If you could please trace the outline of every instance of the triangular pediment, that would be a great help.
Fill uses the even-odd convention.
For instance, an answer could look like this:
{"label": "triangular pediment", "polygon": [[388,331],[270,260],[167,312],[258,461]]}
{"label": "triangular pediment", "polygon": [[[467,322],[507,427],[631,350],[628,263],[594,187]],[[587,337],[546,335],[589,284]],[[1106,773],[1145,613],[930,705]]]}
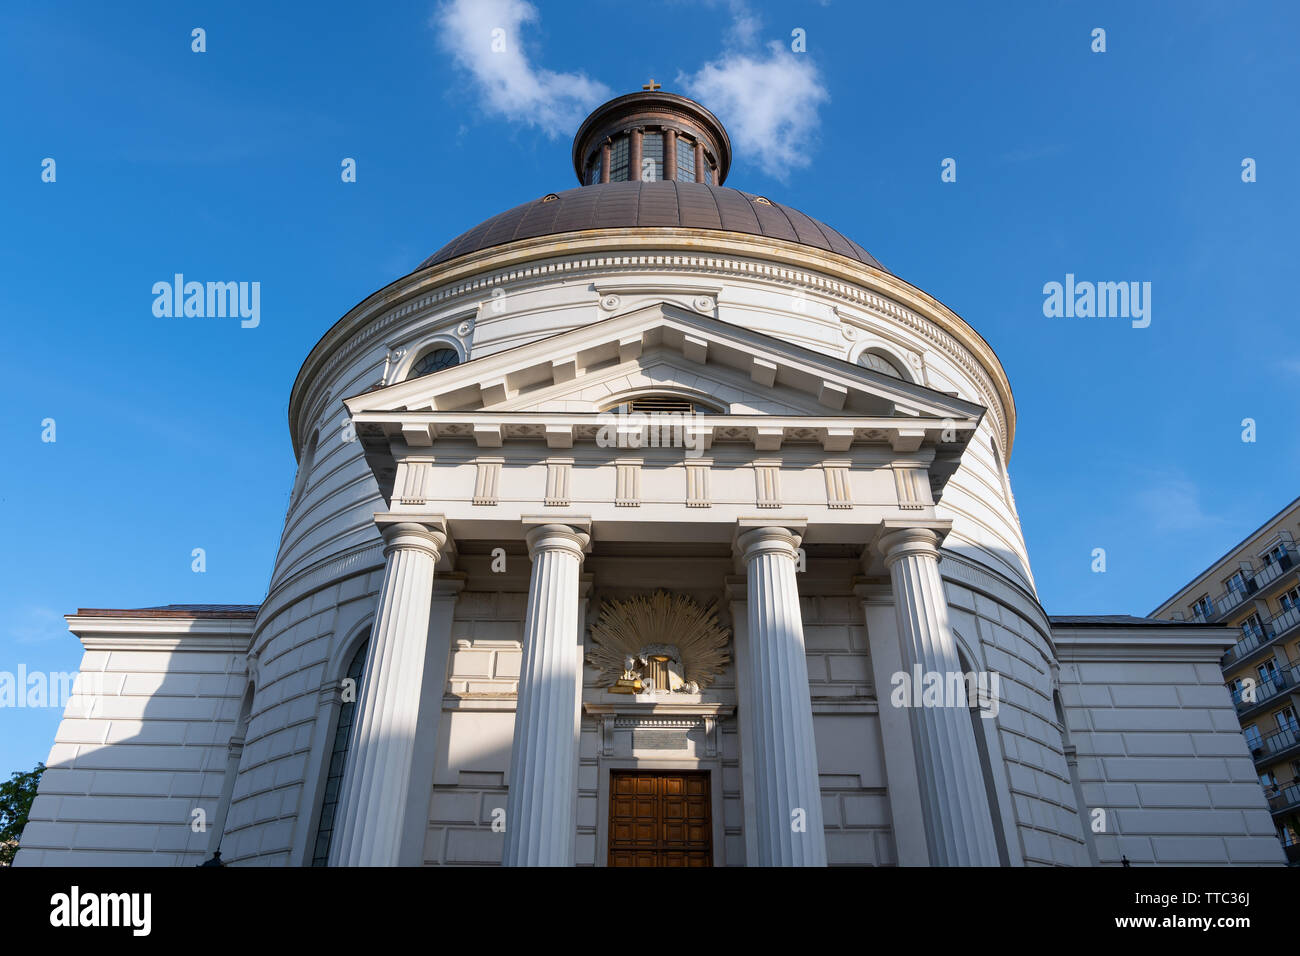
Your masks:
{"label": "triangular pediment", "polygon": [[[610,410],[640,395],[697,398],[697,409],[679,423],[697,447],[724,446],[757,456],[783,452],[864,455],[926,466],[935,498],[957,466],[985,411],[982,406],[745,328],[662,302],[436,372],[345,399],[361,446],[386,498],[391,494],[398,461],[412,455],[466,454],[465,446],[530,461],[560,449],[599,449],[599,454],[617,456],[647,425]],[[606,441],[626,432],[628,440]]]}
{"label": "triangular pediment", "polygon": [[652,392],[694,397],[723,414],[979,421],[984,407],[755,331],[662,302],[467,362],[439,373],[390,385],[345,400],[354,417],[386,412],[511,413],[595,413],[628,398]]}

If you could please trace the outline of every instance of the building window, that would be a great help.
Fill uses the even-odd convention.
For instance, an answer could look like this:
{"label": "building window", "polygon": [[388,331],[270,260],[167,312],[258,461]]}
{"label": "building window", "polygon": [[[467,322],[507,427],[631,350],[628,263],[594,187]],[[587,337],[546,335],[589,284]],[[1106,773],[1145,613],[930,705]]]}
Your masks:
{"label": "building window", "polygon": [[1208,618],[1214,614],[1213,603],[1208,594],[1202,594],[1192,606],[1193,615]]}
{"label": "building window", "polygon": [[1285,731],[1289,730],[1295,732],[1300,726],[1297,722],[1294,709],[1288,705],[1273,715],[1278,727],[1279,731]]}
{"label": "building window", "polygon": [[601,169],[601,164],[600,153],[598,152],[591,160],[588,165],[586,182],[587,186],[600,183]]}
{"label": "building window", "polygon": [[316,837],[312,866],[327,866],[336,813],[339,802],[358,699],[360,695],[366,654],[369,642],[368,638],[358,648],[347,670],[346,677],[353,681],[354,692],[351,700],[345,700],[340,707]]}
{"label": "building window", "polygon": [[1239,570],[1232,575],[1226,582],[1229,590],[1244,594],[1246,590],[1246,583],[1244,573]]}
{"label": "building window", "polygon": [[607,409],[608,411],[625,414],[670,414],[675,413],[683,415],[702,414],[720,414],[719,410],[701,404],[689,398],[671,394],[669,395],[643,395]]}
{"label": "building window", "polygon": [[643,134],[642,147],[642,168],[640,172],[641,180],[647,182],[655,182],[663,180],[664,150],[664,141],[662,132],[647,132]]}
{"label": "building window", "polygon": [[715,182],[714,172],[715,168],[711,161],[707,162],[704,174],[704,182],[711,185]]}
{"label": "building window", "polygon": [[1262,735],[1256,725],[1252,724],[1243,728],[1243,732],[1246,738],[1249,748],[1253,751],[1258,750],[1262,748]]}
{"label": "building window", "polygon": [[315,431],[312,435],[307,447],[300,461],[298,472],[291,494],[291,501],[296,501],[306,485],[313,465],[318,445],[319,431]]}
{"label": "building window", "polygon": [[874,352],[864,352],[858,359],[858,364],[870,369],[900,380],[904,380],[904,376],[901,370],[890,360]]}
{"label": "building window", "polygon": [[1264,632],[1261,619],[1257,613],[1253,613],[1240,624],[1244,639],[1249,639],[1262,640]]}
{"label": "building window", "polygon": [[622,136],[612,142],[610,161],[610,174],[609,178],[611,182],[627,181],[629,177],[628,173],[629,155],[629,137]]}
{"label": "building window", "polygon": [[677,164],[677,170],[676,177],[678,181],[689,182],[695,182],[695,151],[694,144],[685,138],[679,135],[676,142]]}
{"label": "building window", "polygon": [[416,378],[441,371],[459,364],[459,355],[455,349],[447,348],[441,348],[428,352],[413,364],[408,379]]}
{"label": "building window", "polygon": [[1275,563],[1281,563],[1287,556],[1285,545],[1279,544],[1272,548],[1265,554],[1261,556],[1265,567]]}
{"label": "building window", "polygon": [[1261,786],[1267,790],[1271,789],[1275,791],[1277,788],[1277,781],[1273,771],[1266,771],[1258,775]]}
{"label": "building window", "polygon": [[1004,501],[1014,510],[1014,501],[1010,491],[1009,476],[1002,462],[995,439],[990,438],[990,446],[992,454],[994,467],[997,473],[1001,485]]}
{"label": "building window", "polygon": [[1273,683],[1280,688],[1281,684],[1281,676],[1277,669],[1274,661],[1270,659],[1265,661],[1256,667],[1259,675],[1261,684]]}
{"label": "building window", "polygon": [[1300,587],[1293,587],[1284,592],[1278,597],[1282,612],[1290,611],[1300,606]]}

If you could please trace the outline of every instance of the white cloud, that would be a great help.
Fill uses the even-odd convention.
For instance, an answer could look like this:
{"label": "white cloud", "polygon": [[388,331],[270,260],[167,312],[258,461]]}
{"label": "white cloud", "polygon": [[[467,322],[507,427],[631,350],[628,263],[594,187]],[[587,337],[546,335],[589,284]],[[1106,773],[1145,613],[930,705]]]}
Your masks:
{"label": "white cloud", "polygon": [[771,42],[765,52],[728,51],[692,75],[679,74],[677,80],[691,97],[701,102],[720,117],[740,154],[756,163],[767,173],[784,182],[791,170],[809,165],[819,123],[818,108],[830,98],[816,67],[806,54],[795,54],[778,41]]}
{"label": "white cloud", "polygon": [[728,34],[729,41],[739,46],[752,46],[757,42],[758,34],[762,24],[761,18],[752,12],[746,0],[729,0],[728,5],[732,21]]}
{"label": "white cloud", "polygon": [[62,615],[51,609],[42,607],[28,606],[17,612],[8,627],[8,636],[14,642],[20,644],[40,643],[69,636],[67,624]]}
{"label": "white cloud", "polygon": [[[791,170],[809,165],[819,123],[818,108],[830,98],[820,74],[806,53],[794,53],[787,43],[772,40],[765,49],[757,45],[762,22],[745,0],[725,0],[732,23],[724,35],[724,51],[717,59],[707,63],[693,74],[679,73],[676,81],[686,93],[716,113],[726,126],[739,154],[783,182]],[[715,6],[720,0],[705,0]]]}
{"label": "white cloud", "polygon": [[580,73],[559,73],[533,66],[524,48],[521,27],[539,22],[538,9],[524,0],[453,0],[440,6],[434,14],[433,25],[438,32],[440,46],[473,78],[483,109],[512,121],[539,127],[552,138],[570,136],[587,113],[610,95],[609,87]]}
{"label": "white cloud", "polygon": [[1203,506],[1199,488],[1191,481],[1179,474],[1161,473],[1148,473],[1143,487],[1138,490],[1135,496],[1136,503],[1147,520],[1150,529],[1160,532],[1179,532],[1199,530],[1223,523],[1222,517],[1208,513]]}

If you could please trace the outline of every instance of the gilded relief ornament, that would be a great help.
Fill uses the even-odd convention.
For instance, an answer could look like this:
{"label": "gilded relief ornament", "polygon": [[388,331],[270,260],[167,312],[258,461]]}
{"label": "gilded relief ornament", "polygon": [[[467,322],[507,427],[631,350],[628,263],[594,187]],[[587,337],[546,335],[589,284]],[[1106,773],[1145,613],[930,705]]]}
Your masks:
{"label": "gilded relief ornament", "polygon": [[599,669],[602,682],[614,693],[697,693],[715,679],[729,659],[726,649],[730,634],[717,623],[715,606],[702,607],[688,597],[660,591],[649,597],[643,596],[605,602],[592,629],[593,646],[587,656],[588,662]]}

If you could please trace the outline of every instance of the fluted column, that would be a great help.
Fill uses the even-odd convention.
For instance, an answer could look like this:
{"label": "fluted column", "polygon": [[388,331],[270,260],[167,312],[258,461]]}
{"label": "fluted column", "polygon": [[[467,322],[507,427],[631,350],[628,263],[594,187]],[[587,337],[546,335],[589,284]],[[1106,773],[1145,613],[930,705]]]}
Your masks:
{"label": "fluted column", "polygon": [[[998,866],[999,860],[977,748],[964,695],[958,700],[943,699],[937,706],[912,699],[909,709],[931,860],[934,866]],[[951,676],[963,673],[950,624],[938,563],[938,537],[928,528],[907,528],[888,533],[878,542],[892,581],[905,678],[912,685],[918,668],[922,679],[940,679],[943,687],[966,685],[951,680]]]}
{"label": "fluted column", "polygon": [[571,866],[573,862],[578,753],[576,725],[580,686],[580,569],[589,536],[569,525],[553,524],[533,528],[526,536],[532,565],[523,637],[523,647],[510,766],[503,864],[515,866]]}
{"label": "fluted column", "polygon": [[753,747],[758,866],[826,866],[826,851],[808,675],[794,559],[800,539],[786,528],[767,527],[746,532],[736,541],[747,572],[747,698],[753,712],[747,724],[753,728]]}
{"label": "fluted column", "polygon": [[330,850],[330,866],[397,866],[406,811],[424,674],[434,568],[447,539],[444,533],[421,524],[404,522],[384,526],[386,564],[368,650],[339,806],[339,819]]}

